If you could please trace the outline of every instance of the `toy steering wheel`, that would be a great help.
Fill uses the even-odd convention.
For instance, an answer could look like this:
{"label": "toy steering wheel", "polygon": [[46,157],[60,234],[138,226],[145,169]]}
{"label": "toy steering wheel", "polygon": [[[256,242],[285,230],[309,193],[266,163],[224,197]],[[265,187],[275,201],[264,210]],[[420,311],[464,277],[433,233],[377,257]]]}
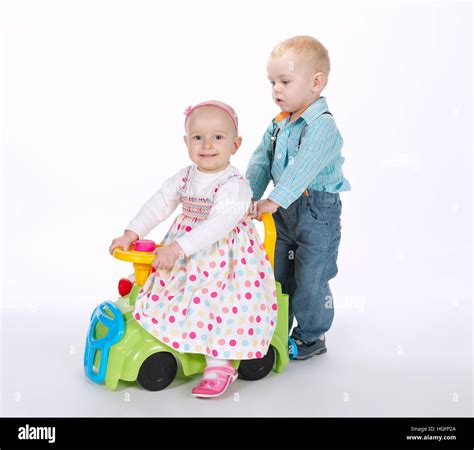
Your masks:
{"label": "toy steering wheel", "polygon": [[136,284],[143,286],[151,271],[152,263],[156,256],[153,252],[155,248],[162,245],[156,245],[153,241],[147,240],[137,240],[131,246],[131,250],[126,251],[120,247],[113,250],[113,256],[118,259],[123,261],[132,262],[134,266]]}
{"label": "toy steering wheel", "polygon": [[[135,280],[137,284],[143,286],[151,271],[151,265],[156,256],[153,252],[155,248],[162,245],[156,245],[152,240],[138,240],[133,243],[130,251],[125,251],[120,247],[113,249],[113,256],[118,259],[123,261],[132,262],[134,266],[135,274]],[[274,257],[276,238],[276,228],[271,214],[265,211],[261,217],[264,224],[264,246],[273,271],[274,269]]]}

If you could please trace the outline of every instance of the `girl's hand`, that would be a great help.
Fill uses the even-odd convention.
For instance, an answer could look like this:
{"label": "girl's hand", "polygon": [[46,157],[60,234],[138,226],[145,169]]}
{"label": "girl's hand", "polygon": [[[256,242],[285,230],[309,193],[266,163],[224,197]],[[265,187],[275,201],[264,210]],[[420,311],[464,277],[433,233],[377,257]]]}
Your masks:
{"label": "girl's hand", "polygon": [[279,204],[269,199],[265,199],[258,201],[256,207],[256,216],[257,220],[261,221],[261,216],[264,212],[268,212],[272,214],[275,213],[280,206]]}
{"label": "girl's hand", "polygon": [[249,218],[252,219],[256,218],[256,210],[257,200],[252,199],[247,213]]}
{"label": "girl's hand", "polygon": [[166,246],[156,248],[153,253],[157,255],[153,261],[152,266],[157,269],[161,269],[170,270],[174,265],[176,261],[183,253],[182,249],[176,241],[171,244]]}
{"label": "girl's hand", "polygon": [[130,230],[126,230],[124,234],[124,235],[121,236],[114,239],[113,240],[109,248],[109,252],[112,256],[113,250],[118,247],[122,247],[124,251],[128,251],[132,243],[136,241],[139,237],[137,234]]}

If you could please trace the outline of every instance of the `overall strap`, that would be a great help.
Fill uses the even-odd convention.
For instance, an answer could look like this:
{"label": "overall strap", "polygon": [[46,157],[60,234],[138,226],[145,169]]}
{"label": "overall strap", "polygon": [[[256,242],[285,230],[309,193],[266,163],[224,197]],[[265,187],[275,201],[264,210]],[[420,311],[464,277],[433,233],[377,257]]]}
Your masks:
{"label": "overall strap", "polygon": [[187,169],[185,176],[181,179],[181,183],[179,187],[179,193],[182,195],[186,190],[186,188],[189,183],[190,175],[191,175],[192,165],[190,165]]}
{"label": "overall strap", "polygon": [[[306,132],[307,126],[307,124],[305,124],[300,135],[300,136],[297,148],[299,149],[302,140]],[[320,115],[328,114],[332,116],[332,115],[333,114],[328,111],[325,112]]]}
{"label": "overall strap", "polygon": [[281,129],[279,125],[277,124],[273,131],[273,133],[271,139],[271,149],[270,168],[270,174],[271,174],[274,157],[275,153],[276,145],[276,140],[279,133]]}
{"label": "overall strap", "polygon": [[284,112],[279,113],[274,119],[276,123],[276,125],[273,129],[271,140],[271,147],[270,168],[270,176],[271,174],[274,157],[275,150],[276,146],[276,140],[279,133],[281,129],[278,123],[285,119],[287,117],[291,115],[290,113]]}

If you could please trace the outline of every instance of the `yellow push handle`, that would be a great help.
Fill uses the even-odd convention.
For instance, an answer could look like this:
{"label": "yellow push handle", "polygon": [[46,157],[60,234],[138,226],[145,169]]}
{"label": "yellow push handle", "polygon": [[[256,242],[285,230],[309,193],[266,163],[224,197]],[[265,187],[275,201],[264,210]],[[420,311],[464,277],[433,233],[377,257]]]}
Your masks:
{"label": "yellow push handle", "polygon": [[[150,252],[140,252],[133,250],[125,251],[120,247],[113,249],[113,256],[118,259],[123,261],[132,262],[134,266],[135,280],[138,285],[143,286],[151,271],[152,266],[151,265],[156,255]],[[264,212],[261,217],[264,225],[264,247],[273,271],[274,269],[274,258],[276,239],[276,230],[273,218],[271,214],[267,212]],[[162,246],[158,244],[157,247]]]}
{"label": "yellow push handle", "polygon": [[274,257],[276,241],[276,237],[277,237],[275,224],[271,213],[266,212],[261,215],[261,218],[264,224],[264,246],[269,260],[273,271],[274,269]]}

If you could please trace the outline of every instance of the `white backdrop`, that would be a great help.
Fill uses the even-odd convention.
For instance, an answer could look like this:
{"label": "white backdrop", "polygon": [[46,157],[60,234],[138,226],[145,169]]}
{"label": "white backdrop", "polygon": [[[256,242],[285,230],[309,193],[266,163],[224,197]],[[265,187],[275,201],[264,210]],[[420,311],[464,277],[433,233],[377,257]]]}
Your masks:
{"label": "white backdrop", "polygon": [[[286,374],[261,381],[258,390],[237,383],[235,389],[246,389],[248,400],[215,403],[221,415],[472,415],[471,203],[472,40],[472,6],[467,3],[424,3],[407,4],[287,2],[271,0],[233,3],[219,2],[102,1],[2,2],[2,11],[2,262],[2,415],[216,414],[216,409],[199,410],[189,393],[190,383],[158,394],[169,401],[165,409],[151,409],[148,393],[130,387],[137,401],[128,404],[88,381],[81,372],[82,352],[90,313],[100,301],[117,297],[116,282],[132,268],[108,255],[108,246],[162,181],[190,162],[182,138],[185,107],[213,97],[230,103],[239,114],[243,145],[231,162],[243,171],[270,120],[279,111],[272,101],[265,65],[273,45],[292,35],[310,34],[322,41],[329,51],[332,67],[325,96],[344,138],[345,174],[354,190],[343,194],[343,234],[339,259],[339,273],[333,284],[336,320],[328,336],[328,354],[299,365],[292,364]],[[258,400],[276,394],[293,398],[281,408]],[[159,242],[172,218],[149,235]],[[301,389],[303,376],[313,388]],[[51,377],[61,380],[61,391]]]}

